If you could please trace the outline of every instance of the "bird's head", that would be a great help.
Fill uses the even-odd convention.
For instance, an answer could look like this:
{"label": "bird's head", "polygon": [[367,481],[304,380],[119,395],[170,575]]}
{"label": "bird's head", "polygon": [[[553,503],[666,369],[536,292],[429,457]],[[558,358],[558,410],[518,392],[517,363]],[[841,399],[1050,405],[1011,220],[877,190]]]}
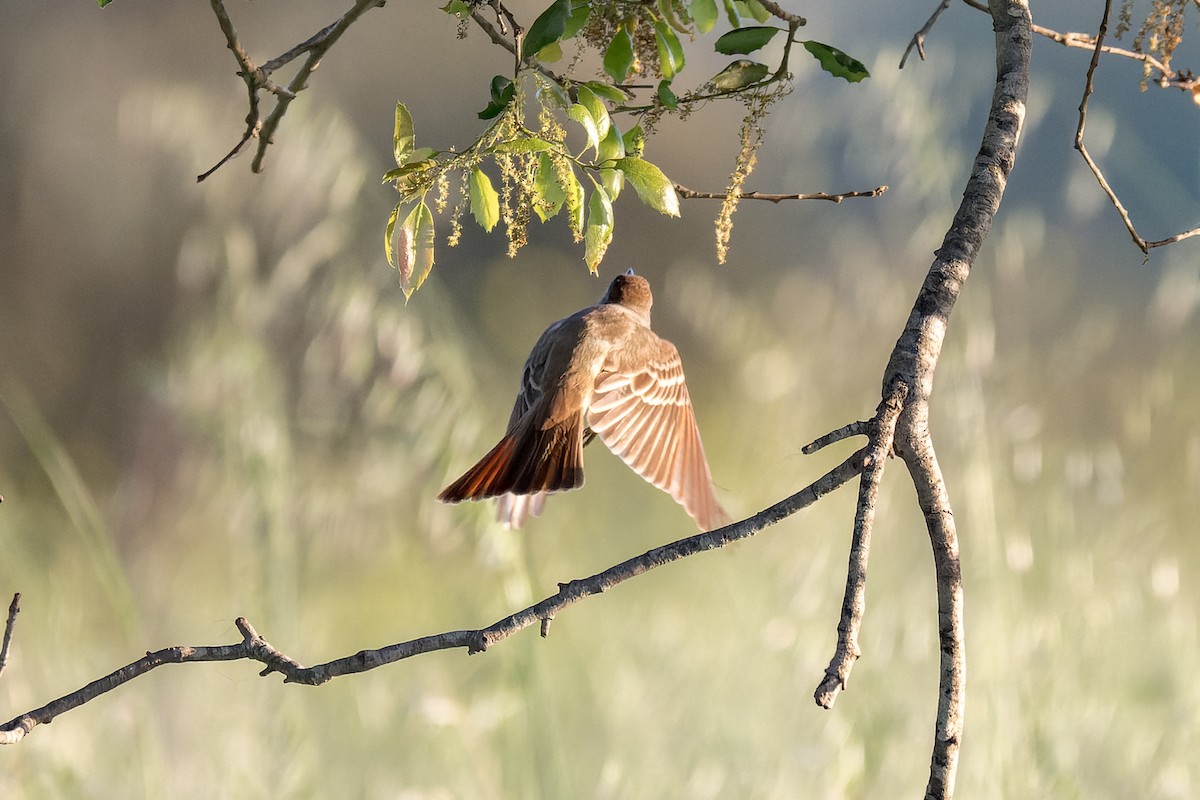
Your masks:
{"label": "bird's head", "polygon": [[634,273],[634,269],[630,268],[625,272],[619,275],[610,283],[602,299],[601,303],[614,303],[623,305],[648,316],[653,303],[653,299],[649,283],[647,279]]}

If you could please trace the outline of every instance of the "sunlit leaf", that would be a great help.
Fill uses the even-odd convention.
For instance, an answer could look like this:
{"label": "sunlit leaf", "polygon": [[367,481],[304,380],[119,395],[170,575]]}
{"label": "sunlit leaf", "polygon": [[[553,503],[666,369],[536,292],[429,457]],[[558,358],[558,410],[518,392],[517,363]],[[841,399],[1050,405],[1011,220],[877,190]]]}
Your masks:
{"label": "sunlit leaf", "polygon": [[678,98],[672,90],[668,80],[662,80],[657,87],[656,95],[661,103],[667,108],[673,110],[678,107]]}
{"label": "sunlit leaf", "polygon": [[560,183],[550,155],[546,153],[542,153],[539,159],[539,164],[534,183],[534,190],[535,198],[541,201],[533,204],[534,210],[543,223],[556,215],[567,198],[567,194],[564,188]]}
{"label": "sunlit leaf", "polygon": [[645,133],[639,123],[625,133],[622,138],[624,147],[626,154],[633,156],[640,157],[643,153],[645,142]]}
{"label": "sunlit leaf", "polygon": [[818,59],[822,68],[836,77],[840,77],[852,83],[861,81],[869,76],[868,70],[861,62],[837,48],[812,40],[803,42],[804,48]]}
{"label": "sunlit leaf", "polygon": [[607,136],[611,123],[608,109],[600,98],[586,85],[578,86],[577,92],[578,102],[587,109],[595,125],[598,139],[602,140]]}
{"label": "sunlit leaf", "polygon": [[542,152],[552,149],[553,144],[537,137],[528,137],[499,143],[491,148],[492,152],[516,154]]}
{"label": "sunlit leaf", "polygon": [[583,84],[598,96],[615,103],[624,103],[628,100],[628,96],[623,90],[601,81],[588,81]]}
{"label": "sunlit leaf", "polygon": [[734,0],[723,0],[723,4],[727,20],[731,27],[736,28],[740,26],[740,16],[735,4]]}
{"label": "sunlit leaf", "polygon": [[450,0],[447,4],[439,8],[443,11],[450,15],[463,19],[470,15],[470,6],[463,0]]}
{"label": "sunlit leaf", "polygon": [[114,0],[97,0],[99,8],[103,8],[110,4]]}
{"label": "sunlit leaf", "polygon": [[405,105],[398,101],[395,112],[394,143],[394,156],[397,166],[402,166],[407,162],[415,144],[415,135],[412,117]]}
{"label": "sunlit leaf", "polygon": [[655,38],[659,61],[660,71],[664,79],[671,79],[684,67],[684,51],[674,31],[664,21],[660,20],[655,23]]}
{"label": "sunlit leaf", "polygon": [[561,39],[564,33],[567,21],[571,14],[571,0],[555,0],[544,12],[535,19],[526,33],[522,44],[521,51],[524,56],[535,55],[546,46]]}
{"label": "sunlit leaf", "polygon": [[563,58],[563,52],[560,42],[556,41],[547,45],[537,52],[534,56],[540,61],[546,63],[555,63],[559,61]]}
{"label": "sunlit leaf", "polygon": [[623,188],[625,181],[624,173],[616,169],[608,168],[602,168],[597,171],[598,180],[601,185],[612,202],[617,200]]}
{"label": "sunlit leaf", "polygon": [[490,232],[500,219],[500,212],[498,195],[489,178],[482,170],[477,167],[470,174],[469,182],[470,204],[471,212],[479,225],[486,231]]}
{"label": "sunlit leaf", "polygon": [[577,242],[583,235],[584,209],[584,188],[572,168],[568,174],[568,184],[565,188],[566,192],[566,205],[568,213],[568,222],[573,235]]}
{"label": "sunlit leaf", "polygon": [[603,66],[606,73],[612,78],[615,83],[623,83],[631,70],[634,59],[633,39],[625,26],[621,26],[616,32],[603,57]]}
{"label": "sunlit leaf", "polygon": [[757,0],[736,0],[736,4],[740,14],[743,16],[749,16],[761,23],[765,23],[773,15]]}
{"label": "sunlit leaf", "polygon": [[657,6],[661,19],[666,23],[674,30],[680,33],[691,35],[692,31],[680,20],[676,12],[675,4],[674,0],[657,0]]}
{"label": "sunlit leaf", "polygon": [[690,14],[696,25],[697,31],[702,34],[707,33],[712,29],[718,17],[718,12],[715,0],[692,0],[690,8]]}
{"label": "sunlit leaf", "polygon": [[680,215],[679,199],[672,182],[657,166],[640,158],[631,156],[617,160],[615,167],[622,171],[633,186],[639,197],[645,204],[666,215],[676,217]]}
{"label": "sunlit leaf", "polygon": [[597,162],[601,163],[622,158],[626,155],[624,143],[620,130],[613,124],[605,137],[601,140],[599,148],[597,150]]}
{"label": "sunlit leaf", "polygon": [[750,26],[736,29],[725,34],[718,38],[714,45],[716,51],[725,55],[742,54],[747,54],[759,49],[768,44],[775,35],[782,32],[781,29],[769,26]]}
{"label": "sunlit leaf", "polygon": [[591,114],[585,106],[577,103],[568,110],[568,114],[570,118],[580,124],[584,129],[588,139],[588,145],[593,149],[598,151],[600,139],[596,123]]}
{"label": "sunlit leaf", "polygon": [[603,187],[593,180],[593,188],[588,205],[587,224],[584,238],[585,244],[585,263],[594,275],[612,239],[614,226],[611,202]]}
{"label": "sunlit leaf", "polygon": [[616,162],[625,157],[625,150],[624,143],[619,130],[614,123],[607,136],[602,140],[598,153],[597,163],[607,165],[611,168],[603,168],[599,170],[599,178],[611,201],[615,202],[618,198],[624,185],[624,174],[614,167]]}
{"label": "sunlit leaf", "polygon": [[710,80],[713,87],[723,91],[731,91],[743,88],[763,80],[769,74],[769,69],[766,65],[745,59],[741,59],[732,63]]}
{"label": "sunlit leaf", "polygon": [[407,300],[423,283],[434,265],[434,240],[435,232],[432,214],[426,203],[421,200],[409,215],[404,224],[401,239],[406,235],[410,237],[408,244],[409,261],[401,271],[401,288]]}
{"label": "sunlit leaf", "polygon": [[389,265],[393,267],[397,267],[394,250],[393,241],[395,234],[395,229],[402,203],[397,203],[390,215],[387,222],[385,230],[385,254]]}

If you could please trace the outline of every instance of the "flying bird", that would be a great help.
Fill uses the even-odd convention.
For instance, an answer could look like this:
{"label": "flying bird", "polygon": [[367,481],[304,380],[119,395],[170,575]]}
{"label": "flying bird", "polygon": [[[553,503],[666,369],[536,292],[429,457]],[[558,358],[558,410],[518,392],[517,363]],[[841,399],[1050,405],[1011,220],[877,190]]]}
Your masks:
{"label": "flying bird", "polygon": [[649,282],[630,269],[613,280],[598,303],[553,323],[539,338],[525,364],[520,388],[503,439],[478,462],[437,496],[444,503],[497,498],[499,520],[518,529],[529,515],[539,515],[549,493],[579,488],[584,482],[582,450],[595,436],[644,479],[676,499],[704,531],[725,525],[730,519],[714,495],[710,473],[676,347],[650,330],[650,312],[653,300]]}

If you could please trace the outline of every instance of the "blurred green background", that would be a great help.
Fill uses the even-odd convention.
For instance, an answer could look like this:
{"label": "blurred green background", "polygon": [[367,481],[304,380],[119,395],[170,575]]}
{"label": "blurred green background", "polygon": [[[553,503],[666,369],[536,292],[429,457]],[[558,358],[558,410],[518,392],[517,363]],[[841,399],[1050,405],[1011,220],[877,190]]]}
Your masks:
{"label": "blurred green background", "polygon": [[[500,239],[469,228],[459,249],[441,248],[432,278],[407,306],[382,256],[381,231],[394,197],[377,179],[389,165],[392,105],[402,99],[416,117],[418,144],[460,144],[474,134],[490,76],[511,64],[477,32],[457,42],[453,22],[434,7],[389,4],[349,31],[288,114],[259,177],[243,156],[200,185],[194,183],[240,136],[246,98],[207,3],[7,3],[0,49],[0,597],[24,594],[10,665],[0,681],[1,719],[15,717],[161,646],[236,642],[235,616],[246,615],[275,646],[308,664],[442,630],[483,626],[575,579],[693,530],[684,512],[601,449],[588,448],[588,487],[549,502],[545,516],[517,534],[496,527],[489,507],[436,505],[435,492],[493,444],[504,426],[526,352],[545,324],[594,300],[614,272],[633,264],[656,288],[655,328],[681,347],[720,497],[743,517],[796,490],[848,455],[850,445],[805,458],[800,445],[874,409],[882,367],[960,196],[991,90],[992,37],[987,17],[956,4],[928,41],[929,61],[896,70],[904,45],[933,7],[855,2],[806,9],[809,34],[864,60],[874,77],[852,87],[798,62],[795,94],[777,106],[750,190],[839,191],[891,185],[881,200],[742,206],[727,266],[716,268],[711,234],[717,203],[685,201],[682,221],[647,212],[627,192],[601,278],[589,277],[560,220],[534,230],[532,245],[510,262]],[[252,663],[164,667],[0,751],[0,797],[643,798],[915,797],[924,787],[936,704],[937,646],[932,562],[910,485],[895,464],[884,481],[859,664],[832,712],[810,701],[834,645],[854,501],[846,490],[748,542],[646,575],[560,615],[547,641],[528,629],[485,655],[443,652],[310,689],[258,677]],[[1200,793],[1200,629],[1200,319],[1200,250],[1188,242],[1142,259],[1071,147],[1087,55],[1038,39],[1025,139],[1005,204],[953,319],[936,386],[933,428],[960,528],[968,622],[968,715],[958,778],[960,797],[1190,798]],[[1199,109],[1179,94],[1138,93],[1136,65],[1105,61],[1089,123],[1090,143],[1148,239],[1194,226],[1200,204]],[[737,148],[738,108],[710,108],[686,124],[666,123],[646,155],[690,188],[723,188]],[[246,46],[260,60],[280,52],[331,20],[345,5],[258,2],[229,4]],[[1035,2],[1035,21],[1062,30],[1094,29],[1102,3]]]}

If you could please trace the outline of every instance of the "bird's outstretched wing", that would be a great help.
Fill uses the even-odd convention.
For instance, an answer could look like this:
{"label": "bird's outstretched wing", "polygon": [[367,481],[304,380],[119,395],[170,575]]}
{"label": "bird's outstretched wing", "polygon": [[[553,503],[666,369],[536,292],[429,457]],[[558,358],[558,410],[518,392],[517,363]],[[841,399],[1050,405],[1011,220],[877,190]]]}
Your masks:
{"label": "bird's outstretched wing", "polygon": [[608,448],[647,481],[671,495],[704,530],[710,530],[727,523],[730,519],[713,494],[711,474],[707,464],[678,351],[672,344],[647,331],[647,341],[638,358],[622,358],[611,371],[602,371],[597,378],[587,418],[588,425]]}

